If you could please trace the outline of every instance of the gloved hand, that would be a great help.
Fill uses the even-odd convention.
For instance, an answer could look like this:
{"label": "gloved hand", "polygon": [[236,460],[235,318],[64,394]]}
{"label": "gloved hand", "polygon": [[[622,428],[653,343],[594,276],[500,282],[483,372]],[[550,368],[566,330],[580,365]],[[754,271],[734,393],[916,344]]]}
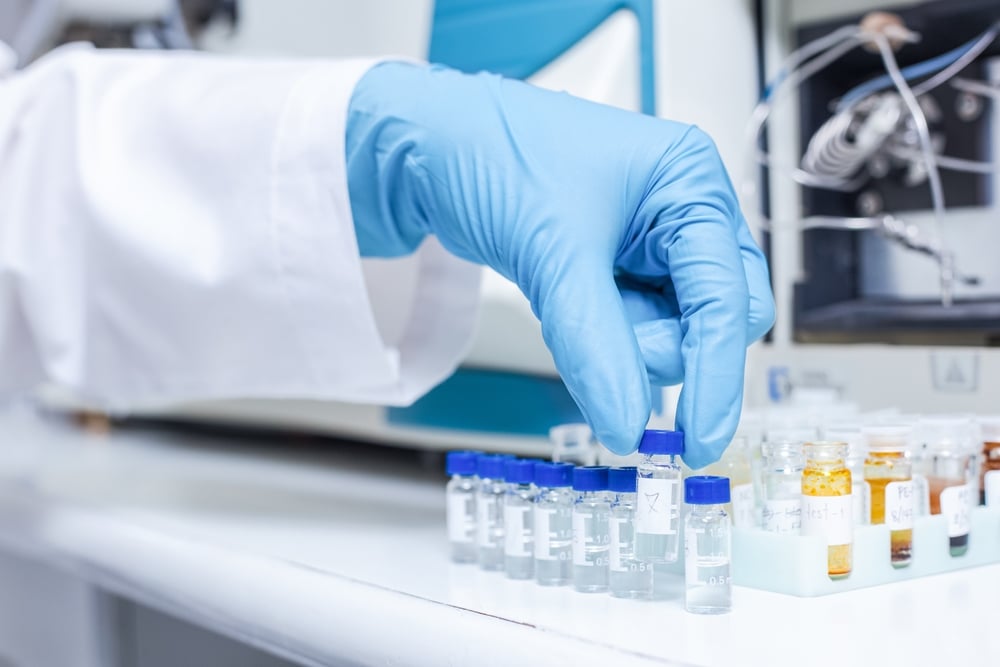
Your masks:
{"label": "gloved hand", "polygon": [[346,140],[349,193],[360,249],[364,256],[395,256],[412,252],[427,234],[435,234],[447,249],[465,259],[486,264],[516,283],[529,299],[560,374],[600,441],[618,454],[634,451],[650,414],[650,381],[664,385],[684,382],[676,421],[686,435],[686,463],[696,469],[719,458],[736,429],[741,407],[746,345],[767,332],[774,319],[766,263],[750,234],[712,140],[697,128],[599,105],[490,74],[466,75],[443,67],[386,62],[369,71],[357,85],[350,104]]}

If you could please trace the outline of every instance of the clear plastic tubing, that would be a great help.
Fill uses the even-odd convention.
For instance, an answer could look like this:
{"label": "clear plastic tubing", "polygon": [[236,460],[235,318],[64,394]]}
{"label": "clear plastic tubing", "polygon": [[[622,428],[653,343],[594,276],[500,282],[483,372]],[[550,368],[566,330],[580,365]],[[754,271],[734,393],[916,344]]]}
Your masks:
{"label": "clear plastic tubing", "polygon": [[685,606],[688,612],[703,614],[717,614],[731,611],[732,602],[731,559],[731,523],[724,507],[730,500],[730,482],[728,478],[719,476],[693,476],[685,479],[685,502],[689,508],[685,521]]}
{"label": "clear plastic tubing", "polygon": [[802,494],[801,489],[804,460],[801,444],[796,442],[780,442],[776,443],[766,443],[763,449],[764,455],[762,527],[767,531],[780,534],[800,535],[802,512]]}
{"label": "clear plastic tubing", "polygon": [[478,483],[476,472],[479,453],[471,451],[453,451],[446,454],[446,471],[451,477],[446,487],[446,514],[451,560],[457,563],[473,563],[477,561],[476,526],[476,498]]}
{"label": "clear plastic tubing", "polygon": [[549,436],[553,447],[552,460],[558,462],[566,462],[581,466],[591,466],[597,464],[597,448],[594,442],[592,432],[588,425],[580,423],[557,425],[549,430]]}
{"label": "clear plastic tubing", "polygon": [[680,456],[684,450],[684,437],[682,432],[663,430],[646,430],[642,437],[638,450],[643,457],[637,469],[637,499],[635,527],[635,545],[636,557],[644,562],[659,563],[677,562],[679,552],[681,475]]}
{"label": "clear plastic tubing", "polygon": [[505,466],[510,457],[498,455],[480,455],[477,460],[477,473],[479,477],[479,485],[476,503],[477,511],[477,542],[479,566],[485,570],[504,570],[504,531],[503,508],[506,485],[504,478]]}
{"label": "clear plastic tubing", "polygon": [[600,466],[576,467],[573,473],[573,489],[576,495],[573,511],[573,586],[578,592],[601,593],[608,591],[610,530],[610,499],[608,493],[608,467]]}
{"label": "clear plastic tubing", "polygon": [[610,468],[608,475],[608,485],[612,498],[609,528],[610,537],[609,552],[609,589],[612,596],[633,599],[651,599],[653,588],[653,565],[638,560],[635,555],[634,544],[634,527],[636,500],[637,472],[635,467]]}
{"label": "clear plastic tubing", "polygon": [[553,463],[541,462],[535,465],[535,483],[538,489],[533,512],[535,575],[538,584],[548,586],[568,585],[572,577],[572,544],[573,510],[575,495],[571,487],[574,467],[570,463],[558,462]]}
{"label": "clear plastic tubing", "polygon": [[503,514],[504,520],[504,569],[507,576],[512,579],[532,579],[534,575],[534,553],[533,510],[537,489],[534,484],[534,478],[536,461],[528,459],[512,459],[505,463],[505,477],[507,485]]}

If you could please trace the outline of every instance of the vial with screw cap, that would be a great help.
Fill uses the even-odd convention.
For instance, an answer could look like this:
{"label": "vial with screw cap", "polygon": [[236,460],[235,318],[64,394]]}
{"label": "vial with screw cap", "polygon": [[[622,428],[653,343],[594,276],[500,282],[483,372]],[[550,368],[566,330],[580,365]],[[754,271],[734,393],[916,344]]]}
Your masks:
{"label": "vial with screw cap", "polygon": [[476,474],[478,453],[471,451],[453,451],[446,454],[446,472],[452,476],[446,487],[446,515],[451,557],[452,561],[459,563],[472,563],[477,561],[476,524],[476,499],[478,480]]}
{"label": "vial with screw cap", "polygon": [[728,478],[719,476],[695,476],[685,479],[685,503],[690,507],[685,522],[685,608],[692,613],[715,614],[728,612],[731,608],[732,593],[731,574],[731,522],[724,508],[725,504],[730,502],[730,484]]}
{"label": "vial with screw cap", "polygon": [[504,556],[504,539],[503,502],[506,491],[504,476],[505,464],[510,457],[498,455],[480,455],[477,460],[477,472],[479,479],[479,485],[476,504],[477,510],[477,535],[478,557],[480,568],[487,570],[503,570],[505,565]]}
{"label": "vial with screw cap", "polygon": [[576,493],[573,515],[573,587],[580,592],[606,592],[608,588],[609,531],[610,505],[608,494],[608,468],[603,466],[576,467],[573,473],[573,489]]}
{"label": "vial with screw cap", "polygon": [[634,522],[636,501],[637,473],[635,466],[609,469],[609,491],[612,495],[611,513],[609,524],[610,541],[609,548],[609,587],[611,595],[616,597],[638,599],[646,599],[652,597],[653,583],[653,566],[635,558],[634,543]]}
{"label": "vial with screw cap", "polygon": [[507,486],[503,512],[504,522],[504,534],[505,572],[508,577],[514,579],[531,579],[533,575],[534,553],[533,555],[534,538],[532,513],[537,490],[534,484],[535,460],[513,459],[505,463],[505,475]]}
{"label": "vial with screw cap", "polygon": [[679,456],[684,452],[684,438],[682,432],[663,430],[646,430],[642,437],[638,450],[643,457],[637,469],[637,488],[635,528],[635,549],[637,558],[646,562],[661,563],[675,562],[679,555],[681,471]]}
{"label": "vial with screw cap", "polygon": [[572,576],[572,546],[573,510],[575,495],[571,488],[573,471],[573,464],[539,462],[535,467],[535,483],[538,488],[533,515],[533,523],[535,534],[535,579],[540,585],[555,586],[568,584]]}

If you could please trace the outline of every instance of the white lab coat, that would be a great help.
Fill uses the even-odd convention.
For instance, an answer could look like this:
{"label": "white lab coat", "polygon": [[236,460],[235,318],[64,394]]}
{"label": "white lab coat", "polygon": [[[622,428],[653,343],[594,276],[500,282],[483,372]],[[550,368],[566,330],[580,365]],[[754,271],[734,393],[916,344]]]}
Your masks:
{"label": "white lab coat", "polygon": [[409,261],[362,262],[358,255],[347,190],[344,142],[346,112],[353,86],[374,61],[238,60],[205,54],[174,52],[98,51],[82,45],[54,51],[23,72],[7,74],[0,84],[0,390],[20,392],[53,382],[114,410],[220,397],[302,397],[388,404],[408,404],[450,373],[461,358],[474,326],[479,269],[450,256],[432,239]]}

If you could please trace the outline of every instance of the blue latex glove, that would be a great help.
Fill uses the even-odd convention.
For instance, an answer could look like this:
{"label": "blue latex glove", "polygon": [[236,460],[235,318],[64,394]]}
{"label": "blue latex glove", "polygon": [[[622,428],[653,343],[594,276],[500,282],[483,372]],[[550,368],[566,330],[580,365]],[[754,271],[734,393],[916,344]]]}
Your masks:
{"label": "blue latex glove", "polygon": [[489,266],[516,283],[529,299],[560,374],[600,441],[617,453],[634,452],[650,413],[650,381],[664,385],[684,382],[678,410],[678,427],[686,432],[686,462],[695,469],[717,460],[731,439],[740,415],[746,346],[771,328],[773,305],[765,260],[751,237],[712,140],[697,128],[611,108],[488,74],[466,75],[446,68],[389,62],[369,71],[357,85],[350,103],[346,145],[350,199],[361,252],[366,256],[395,256],[411,252],[430,233],[457,256]]}

